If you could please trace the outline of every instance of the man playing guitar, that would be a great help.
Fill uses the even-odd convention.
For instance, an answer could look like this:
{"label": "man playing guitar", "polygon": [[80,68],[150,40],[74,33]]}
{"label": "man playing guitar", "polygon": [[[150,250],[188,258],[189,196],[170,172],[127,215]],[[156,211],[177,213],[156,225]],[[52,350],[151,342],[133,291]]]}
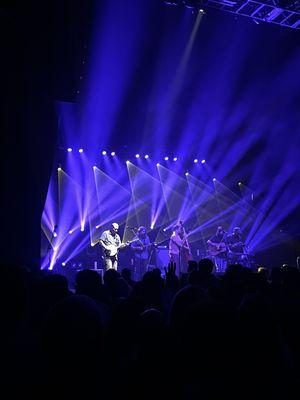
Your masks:
{"label": "man playing guitar", "polygon": [[229,259],[232,264],[236,264],[237,263],[245,266],[250,267],[250,263],[249,254],[247,254],[246,247],[242,235],[241,230],[239,227],[235,227],[232,234],[227,237],[227,242],[229,250]]}
{"label": "man playing guitar", "polygon": [[226,238],[226,233],[223,228],[222,226],[218,226],[217,230],[215,235],[214,235],[207,241],[208,247],[208,254],[214,258],[214,260],[216,267],[216,271],[219,272],[225,272],[225,271],[227,264],[226,258],[227,256],[227,250],[228,252],[227,246],[225,242]]}
{"label": "man playing guitar", "polygon": [[122,244],[120,237],[117,232],[118,232],[119,226],[117,223],[112,223],[111,228],[103,232],[100,238],[99,243],[104,251],[104,264],[106,272],[110,268],[117,270],[118,262],[118,252],[120,248],[127,246],[127,244]]}
{"label": "man playing guitar", "polygon": [[146,272],[149,261],[151,247],[155,245],[154,243],[151,243],[145,227],[144,226],[140,226],[137,231],[136,235],[131,242],[131,247],[134,252],[135,280],[141,280],[145,272]]}

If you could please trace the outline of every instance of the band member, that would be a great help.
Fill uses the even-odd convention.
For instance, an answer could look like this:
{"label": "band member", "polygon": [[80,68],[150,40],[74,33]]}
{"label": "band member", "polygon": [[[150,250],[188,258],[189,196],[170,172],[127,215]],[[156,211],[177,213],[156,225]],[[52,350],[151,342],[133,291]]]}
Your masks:
{"label": "band member", "polygon": [[216,272],[221,272],[219,273],[225,272],[227,265],[227,247],[225,242],[226,240],[226,233],[223,228],[222,226],[218,226],[216,233],[216,234],[211,237],[207,242],[209,249],[209,254],[214,260],[216,268]]}
{"label": "band member", "polygon": [[121,246],[121,240],[118,234],[119,225],[116,223],[112,223],[111,228],[103,232],[100,238],[99,243],[104,251],[104,262],[105,270],[112,269],[110,268],[117,270],[118,260],[118,251]]}
{"label": "band member", "polygon": [[227,237],[226,241],[228,246],[229,252],[229,259],[230,263],[237,263],[241,264],[245,266],[249,266],[249,261],[248,254],[246,254],[245,244],[242,235],[241,230],[239,227],[235,227],[232,234]]}
{"label": "band member", "polygon": [[187,237],[184,230],[181,220],[175,227],[169,241],[169,251],[170,261],[176,263],[176,270],[178,271],[179,275],[187,271],[187,264],[188,258],[184,255],[190,254],[190,250]]}
{"label": "band member", "polygon": [[244,253],[244,244],[241,232],[241,230],[239,227],[235,227],[232,234],[227,236],[226,241],[228,245],[230,251],[234,253]]}
{"label": "band member", "polygon": [[149,237],[148,237],[146,228],[144,226],[140,226],[137,231],[136,235],[133,239],[131,243],[131,247],[134,252],[135,280],[141,280],[145,272],[146,272],[149,260],[150,251],[151,243]]}

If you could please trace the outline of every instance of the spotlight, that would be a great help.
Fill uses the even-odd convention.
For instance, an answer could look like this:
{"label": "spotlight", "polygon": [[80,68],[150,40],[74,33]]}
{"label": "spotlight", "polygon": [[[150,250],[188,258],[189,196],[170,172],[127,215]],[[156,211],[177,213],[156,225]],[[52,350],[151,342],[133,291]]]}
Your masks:
{"label": "spotlight", "polygon": [[69,232],[67,233],[72,234],[73,232],[73,230],[69,230]]}
{"label": "spotlight", "polygon": [[136,158],[140,158],[140,155],[138,154],[135,155]]}
{"label": "spotlight", "polygon": [[166,155],[164,158],[165,161],[168,161],[169,159],[168,155],[167,157]]}
{"label": "spotlight", "polygon": [[194,163],[198,163],[198,159],[194,159]]}
{"label": "spotlight", "polygon": [[158,162],[156,165],[157,167],[161,165],[159,164]]}
{"label": "spotlight", "polygon": [[176,157],[174,157],[173,160],[175,162],[179,159]]}
{"label": "spotlight", "polygon": [[96,169],[97,168],[95,164],[93,167],[93,169]]}
{"label": "spotlight", "polygon": [[204,159],[200,162],[203,164],[207,163],[206,162],[206,160]]}
{"label": "spotlight", "polygon": [[57,237],[57,233],[55,232],[53,232],[53,237]]}
{"label": "spotlight", "polygon": [[59,167],[57,169],[58,172],[62,171],[62,169],[63,168]]}
{"label": "spotlight", "polygon": [[214,183],[215,182],[218,180],[215,178],[212,179]]}
{"label": "spotlight", "polygon": [[200,14],[201,13],[204,13],[204,10],[203,9],[199,9]]}
{"label": "spotlight", "polygon": [[126,164],[130,163],[130,161],[128,160],[126,160]]}
{"label": "spotlight", "polygon": [[185,175],[188,176],[189,174],[189,172],[186,172]]}
{"label": "spotlight", "polygon": [[115,156],[117,154],[114,152],[115,151],[111,152],[111,156]]}
{"label": "spotlight", "polygon": [[81,147],[78,151],[79,153],[83,153],[83,149]]}
{"label": "spotlight", "polygon": [[83,227],[85,226],[81,227],[81,232],[84,232],[85,228]]}
{"label": "spotlight", "polygon": [[102,155],[106,155],[107,153],[104,149],[102,152]]}
{"label": "spotlight", "polygon": [[242,182],[238,182],[238,185],[241,186],[242,184]]}
{"label": "spotlight", "polygon": [[67,264],[64,262],[63,261],[61,265],[64,266]]}
{"label": "spotlight", "polygon": [[149,155],[147,153],[144,157],[145,159],[149,159]]}
{"label": "spotlight", "polygon": [[68,152],[72,152],[72,148],[68,148],[67,150]]}

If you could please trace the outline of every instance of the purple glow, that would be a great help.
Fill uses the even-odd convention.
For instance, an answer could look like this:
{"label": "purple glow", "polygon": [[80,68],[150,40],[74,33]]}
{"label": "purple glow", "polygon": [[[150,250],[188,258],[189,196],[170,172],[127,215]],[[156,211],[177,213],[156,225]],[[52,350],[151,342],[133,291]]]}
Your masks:
{"label": "purple glow", "polygon": [[[96,11],[86,87],[78,104],[59,102],[59,110],[64,129],[61,135],[62,151],[58,151],[50,182],[42,219],[42,232],[48,249],[55,223],[59,225],[58,236],[51,245],[53,252],[50,258],[45,256],[42,267],[52,269],[58,259],[66,262],[97,241],[102,230],[115,218],[121,223],[132,226],[142,223],[148,227],[158,229],[169,226],[180,216],[191,226],[195,242],[209,236],[221,221],[230,230],[233,225],[240,225],[247,233],[247,241],[253,249],[269,245],[270,232],[287,219],[299,204],[296,161],[298,157],[298,119],[296,115],[298,92],[295,82],[299,69],[299,55],[290,45],[286,46],[281,32],[274,36],[282,46],[278,47],[269,41],[269,33],[262,28],[259,33],[251,26],[245,26],[236,20],[234,40],[232,40],[232,21],[216,17],[200,25],[204,32],[214,32],[209,41],[203,41],[203,35],[197,35],[197,24],[194,17],[183,13],[176,16],[158,12],[157,27],[148,16],[159,10],[153,2],[135,2],[134,8],[122,1],[117,8],[114,1],[106,1],[104,7],[98,7]],[[252,187],[243,196],[235,196],[229,187],[238,189],[236,184],[240,178]],[[71,143],[74,150],[84,146],[84,156],[67,155],[66,149]],[[150,158],[146,151],[150,151],[152,162],[137,162],[143,169],[133,165],[127,158]],[[209,161],[195,159],[194,163],[206,164],[204,168],[191,167],[192,154],[206,156]],[[170,171],[154,161],[169,160],[168,153],[174,162]],[[116,155],[108,149],[115,149],[119,157],[99,157],[101,148],[108,148],[102,154]],[[291,132],[289,142],[284,139],[285,132]],[[271,46],[262,46],[262,39]],[[214,176],[229,186],[222,185]],[[231,43],[225,50],[224,43]],[[141,154],[134,154],[138,148]]]}

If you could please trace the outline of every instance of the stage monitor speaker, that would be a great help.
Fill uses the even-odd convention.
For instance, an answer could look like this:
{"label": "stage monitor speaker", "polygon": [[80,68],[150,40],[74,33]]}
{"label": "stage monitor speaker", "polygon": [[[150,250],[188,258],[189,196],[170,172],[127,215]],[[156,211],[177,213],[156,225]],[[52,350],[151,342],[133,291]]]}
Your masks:
{"label": "stage monitor speaker", "polygon": [[159,247],[157,248],[156,259],[157,267],[162,270],[163,270],[163,268],[168,266],[170,260],[169,257],[169,252],[168,248],[159,248]]}

